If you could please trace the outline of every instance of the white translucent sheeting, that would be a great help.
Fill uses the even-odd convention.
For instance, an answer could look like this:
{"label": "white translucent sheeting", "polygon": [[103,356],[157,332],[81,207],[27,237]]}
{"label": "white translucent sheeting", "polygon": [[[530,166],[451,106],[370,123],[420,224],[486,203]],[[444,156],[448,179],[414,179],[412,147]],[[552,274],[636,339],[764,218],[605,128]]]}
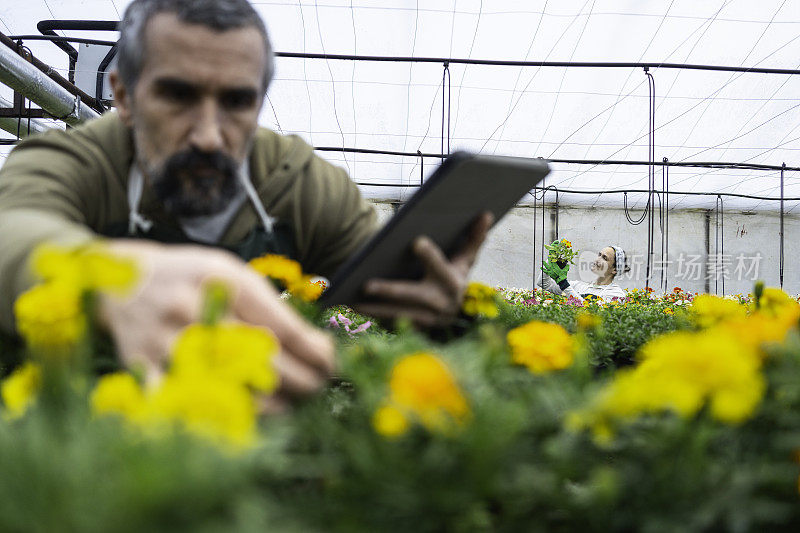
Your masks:
{"label": "white translucent sheeting", "polygon": [[[391,151],[435,153],[450,150],[564,159],[648,160],[649,96],[647,77],[641,68],[582,68],[497,66],[449,64],[449,78],[440,64],[278,58],[275,78],[260,118],[262,125],[301,136],[315,146],[349,147]],[[613,0],[491,0],[257,0],[252,2],[267,22],[275,50],[283,52],[551,61],[680,63],[800,69],[800,3],[780,0],[698,2],[694,0],[620,2]],[[675,161],[723,161],[800,167],[800,76],[652,68],[655,85],[655,159]],[[0,3],[0,31],[19,34],[36,33],[36,23],[43,19],[115,19],[129,2],[122,0],[31,0]],[[382,184],[410,185],[420,180],[420,157],[318,152],[351,172],[367,196],[403,200],[414,188],[376,186]],[[670,168],[670,190],[779,197],[778,171],[684,168]],[[648,167],[558,164],[544,185],[576,191],[647,189]],[[624,195],[607,192],[601,195],[559,193],[560,203],[622,207]],[[67,68],[66,55],[50,43],[25,42],[37,56],[63,71]],[[725,207],[746,210],[777,210],[779,202],[739,197],[724,197]],[[671,208],[714,208],[716,196],[670,196]],[[784,173],[785,197],[800,197],[796,173]],[[70,32],[75,35],[99,38],[117,38],[106,32]],[[423,158],[422,176],[434,170],[436,158]],[[632,193],[627,196],[632,205],[643,207],[645,195]],[[661,168],[656,169],[656,188],[661,189]]]}

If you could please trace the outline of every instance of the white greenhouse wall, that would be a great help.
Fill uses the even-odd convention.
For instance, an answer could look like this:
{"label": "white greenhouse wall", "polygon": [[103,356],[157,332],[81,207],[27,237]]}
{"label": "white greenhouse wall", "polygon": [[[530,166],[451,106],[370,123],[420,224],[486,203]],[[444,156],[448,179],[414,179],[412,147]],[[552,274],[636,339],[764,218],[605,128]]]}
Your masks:
{"label": "white greenhouse wall", "polygon": [[[676,286],[694,292],[724,293],[730,294],[751,292],[755,279],[762,279],[770,286],[779,286],[779,236],[780,220],[777,214],[760,211],[753,213],[726,211],[719,232],[723,236],[719,252],[715,248],[716,241],[715,210],[681,210],[669,214],[669,253],[664,263],[661,258],[661,234],[656,217],[651,280],[650,285],[657,289],[660,285],[662,266],[666,265],[668,290]],[[593,280],[588,265],[599,249],[608,245],[621,245],[627,252],[632,269],[619,283],[626,288],[644,287],[646,275],[647,221],[635,226],[626,221],[623,209],[567,207],[561,205],[558,210],[558,238],[568,238],[580,253],[570,274],[570,279]],[[516,207],[491,232],[471,275],[473,279],[498,287],[531,288],[534,275],[540,272],[542,235],[542,208]],[[791,293],[800,293],[800,264],[793,260],[800,254],[800,216],[785,216],[784,265],[784,289]],[[544,241],[550,244],[555,238],[555,209],[549,204],[544,212]],[[380,220],[388,220],[397,204],[376,203]],[[634,221],[642,215],[641,210],[629,212]],[[534,212],[536,216],[536,247],[534,251]]]}

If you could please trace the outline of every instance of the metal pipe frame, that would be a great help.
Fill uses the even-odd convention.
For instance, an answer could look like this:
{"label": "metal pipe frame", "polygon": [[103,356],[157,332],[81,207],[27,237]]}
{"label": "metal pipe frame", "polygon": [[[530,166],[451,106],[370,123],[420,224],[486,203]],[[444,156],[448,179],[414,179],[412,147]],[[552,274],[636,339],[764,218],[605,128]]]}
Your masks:
{"label": "metal pipe frame", "polygon": [[[657,161],[623,160],[599,159],[577,159],[537,158],[549,163],[557,163],[591,165],[622,165],[635,166],[682,167],[715,169],[762,170],[775,170],[800,171],[800,167],[789,167],[781,165],[773,165],[730,162],[716,162],[690,161],[672,162],[667,160]],[[431,158],[445,158],[449,154],[399,151],[344,147],[316,146],[315,150],[319,151],[401,156]]]}
{"label": "metal pipe frame", "polygon": [[[275,52],[275,56],[287,58],[378,62],[423,63],[440,63],[495,66],[526,67],[596,68],[654,68],[768,74],[799,75],[800,70],[796,69],[680,63],[654,62],[586,62],[564,61],[526,61],[431,57],[354,55],[292,52]],[[66,50],[69,42],[107,45],[112,46],[117,41],[58,36],[51,30],[43,35],[12,35],[11,39],[49,40]],[[70,25],[58,25],[56,29],[79,29],[112,30],[116,29],[115,22],[109,21],[41,21],[57,23],[75,23]],[[94,22],[98,23],[96,27],[85,26]]]}
{"label": "metal pipe frame", "polygon": [[63,77],[60,73],[31,54],[23,47],[12,40],[4,34],[0,32],[0,45],[4,45],[19,55],[23,55],[25,59],[38,69],[43,72],[70,93],[76,96],[80,96],[82,103],[87,104],[100,113],[104,112],[104,107],[91,96],[78,88],[70,81]]}
{"label": "metal pipe frame", "polygon": [[25,97],[34,102],[51,115],[71,125],[76,125],[99,116],[99,114],[87,104],[82,104],[80,97],[72,94],[46,74],[24,59],[9,47],[0,45],[0,82],[10,87]]}
{"label": "metal pipe frame", "polygon": [[[20,117],[16,118],[8,117],[0,117],[0,128],[13,135],[21,137],[25,137],[31,134],[42,133],[51,127],[40,120],[34,118],[30,119]],[[13,103],[0,96],[0,107],[7,108],[13,107]]]}
{"label": "metal pipe frame", "polygon": [[43,41],[52,42],[55,44],[67,43],[90,44],[108,46],[112,46],[116,45],[116,41],[112,41],[100,39],[73,37],[65,37],[54,35],[45,35],[24,34],[20,35],[9,35],[8,37],[13,40],[32,41]]}
{"label": "metal pipe frame", "polygon": [[800,70],[794,69],[754,67],[677,63],[637,62],[582,62],[560,61],[521,61],[451,58],[442,57],[384,56],[333,54],[287,52],[276,52],[275,56],[290,58],[384,62],[423,63],[442,63],[476,65],[507,66],[516,67],[554,67],[577,68],[655,68],[691,70],[769,74],[799,75]]}

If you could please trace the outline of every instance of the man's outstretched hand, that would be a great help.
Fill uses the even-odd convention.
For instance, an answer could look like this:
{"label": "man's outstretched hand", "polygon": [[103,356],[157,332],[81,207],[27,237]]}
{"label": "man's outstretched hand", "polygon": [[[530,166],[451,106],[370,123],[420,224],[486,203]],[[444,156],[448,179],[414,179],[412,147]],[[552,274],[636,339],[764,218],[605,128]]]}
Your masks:
{"label": "man's outstretched hand", "polygon": [[407,318],[419,326],[426,327],[446,326],[452,323],[459,314],[468,280],[468,275],[488,232],[494,221],[493,214],[485,212],[473,223],[470,236],[464,247],[449,260],[441,250],[433,241],[424,236],[418,237],[413,244],[413,252],[421,260],[425,270],[424,278],[416,281],[375,279],[369,280],[364,287],[365,294],[377,301],[357,305],[356,309],[361,313],[381,319]]}
{"label": "man's outstretched hand", "polygon": [[332,339],[320,330],[308,324],[288,305],[283,302],[274,288],[243,262],[230,253],[199,246],[178,246],[131,240],[119,240],[108,243],[113,252],[135,259],[140,268],[140,283],[132,295],[124,298],[108,295],[103,296],[100,303],[99,320],[113,335],[121,361],[128,367],[142,368],[148,380],[158,380],[168,363],[172,343],[184,327],[199,320],[206,286],[208,282],[222,282],[230,292],[230,307],[228,319],[271,330],[281,343],[281,353],[273,360],[281,382],[278,394],[265,403],[265,409],[277,408],[287,398],[312,392],[321,387],[334,367],[335,355]]}

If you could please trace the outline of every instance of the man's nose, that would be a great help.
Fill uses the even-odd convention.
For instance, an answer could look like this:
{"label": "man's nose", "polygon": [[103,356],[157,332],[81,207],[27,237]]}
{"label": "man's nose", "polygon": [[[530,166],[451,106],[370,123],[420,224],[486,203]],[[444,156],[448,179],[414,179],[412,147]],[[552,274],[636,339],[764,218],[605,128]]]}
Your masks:
{"label": "man's nose", "polygon": [[195,123],[193,124],[189,141],[192,146],[201,151],[206,152],[221,150],[224,144],[222,130],[221,119],[218,106],[213,99],[206,99],[199,105]]}

